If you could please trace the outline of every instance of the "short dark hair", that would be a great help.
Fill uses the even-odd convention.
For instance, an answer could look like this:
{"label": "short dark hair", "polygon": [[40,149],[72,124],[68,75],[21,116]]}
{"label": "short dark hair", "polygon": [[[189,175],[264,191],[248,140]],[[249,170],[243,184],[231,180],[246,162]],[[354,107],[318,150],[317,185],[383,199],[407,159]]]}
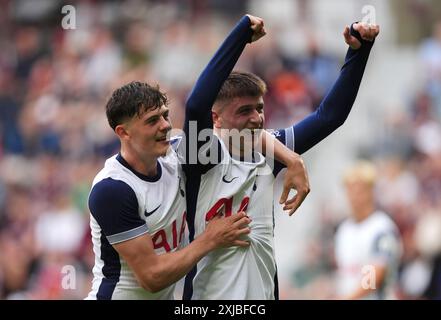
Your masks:
{"label": "short dark hair", "polygon": [[215,103],[224,102],[233,99],[237,97],[257,97],[262,96],[266,93],[267,89],[265,82],[259,77],[252,73],[244,72],[233,71],[225,81],[222,86],[220,90],[216,99]]}
{"label": "short dark hair", "polygon": [[141,82],[133,81],[115,90],[106,105],[106,114],[109,125],[115,130],[116,126],[136,115],[139,116],[151,109],[156,109],[168,103],[165,93],[161,92],[158,85],[154,86],[150,86],[149,84]]}

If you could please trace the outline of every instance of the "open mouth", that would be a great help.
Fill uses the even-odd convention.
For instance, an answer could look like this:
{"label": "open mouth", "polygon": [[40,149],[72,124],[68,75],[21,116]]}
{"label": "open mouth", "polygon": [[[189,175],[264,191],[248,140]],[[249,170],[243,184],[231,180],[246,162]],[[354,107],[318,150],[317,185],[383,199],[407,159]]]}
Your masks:
{"label": "open mouth", "polygon": [[156,140],[157,142],[166,143],[168,144],[170,142],[170,138],[168,136],[164,136],[164,137],[157,138]]}
{"label": "open mouth", "polygon": [[246,128],[249,130],[251,130],[251,132],[253,132],[263,129],[263,125],[261,123],[261,125],[253,127]]}

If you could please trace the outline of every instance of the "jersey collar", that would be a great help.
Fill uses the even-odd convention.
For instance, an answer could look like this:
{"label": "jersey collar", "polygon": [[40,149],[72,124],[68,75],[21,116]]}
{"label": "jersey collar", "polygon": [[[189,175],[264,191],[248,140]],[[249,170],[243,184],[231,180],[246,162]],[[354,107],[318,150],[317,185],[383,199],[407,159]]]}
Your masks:
{"label": "jersey collar", "polygon": [[158,171],[157,169],[157,174],[153,176],[148,176],[138,172],[132,168],[122,156],[119,152],[116,158],[116,160],[119,162],[133,173],[139,178],[145,181],[150,182],[156,182],[161,178],[162,174],[162,168],[160,163],[157,159],[157,165]]}

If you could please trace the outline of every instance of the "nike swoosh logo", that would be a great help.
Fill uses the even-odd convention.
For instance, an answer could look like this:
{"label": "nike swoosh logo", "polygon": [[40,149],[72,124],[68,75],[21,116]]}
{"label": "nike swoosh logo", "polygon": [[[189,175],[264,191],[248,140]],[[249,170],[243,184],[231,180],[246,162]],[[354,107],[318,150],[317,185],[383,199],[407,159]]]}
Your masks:
{"label": "nike swoosh logo", "polygon": [[239,177],[234,177],[230,180],[228,180],[230,181],[226,180],[226,175],[224,175],[222,179],[222,181],[226,183],[230,183],[237,178]]}
{"label": "nike swoosh logo", "polygon": [[158,207],[157,207],[153,210],[149,212],[148,213],[146,209],[145,212],[146,213],[144,213],[146,217],[150,216],[151,215],[156,211],[157,211],[157,210],[160,206],[159,204]]}

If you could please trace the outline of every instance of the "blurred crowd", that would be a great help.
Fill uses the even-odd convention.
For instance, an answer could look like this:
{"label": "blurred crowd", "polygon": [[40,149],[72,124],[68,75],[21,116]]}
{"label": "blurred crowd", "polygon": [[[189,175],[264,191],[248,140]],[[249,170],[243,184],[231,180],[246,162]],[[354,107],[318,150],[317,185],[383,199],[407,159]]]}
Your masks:
{"label": "blurred crowd", "polygon": [[[383,130],[375,135],[367,150],[360,150],[359,158],[373,160],[379,173],[375,191],[377,207],[391,216],[398,226],[403,246],[398,282],[396,286],[396,295],[401,299],[441,299],[441,21],[434,25],[431,36],[421,41],[417,49],[418,55],[416,80],[421,78],[421,82],[413,81],[414,86],[408,95],[403,91],[406,104],[400,111],[394,111],[384,119]],[[335,298],[335,291],[337,268],[334,250],[335,232],[348,213],[343,213],[323,203],[319,212],[320,222],[306,246],[304,263],[292,272],[292,284],[283,294],[287,297],[329,299]]]}
{"label": "blurred crowd", "polygon": [[[117,1],[76,1],[76,30],[66,30],[61,27],[63,1],[0,1],[0,121],[0,299],[83,299],[90,289],[93,262],[87,201],[92,179],[102,166],[105,159],[115,153],[119,145],[105,119],[104,105],[112,90],[124,83],[135,80],[159,83],[170,99],[171,117],[174,127],[180,128],[183,121],[184,100],[198,74],[229,30],[246,10],[247,1],[129,1],[123,5]],[[380,137],[372,153],[382,174],[378,187],[378,204],[398,223],[405,247],[400,276],[401,298],[441,298],[441,24],[432,36],[420,44],[420,60],[425,69],[425,82],[418,94],[410,99],[407,111],[386,120],[387,133]],[[337,76],[343,58],[321,50],[317,40],[311,36],[305,45],[306,51],[301,55],[287,54],[275,38],[269,38],[246,51],[237,68],[255,72],[267,82],[269,91],[265,101],[267,126],[272,128],[283,127],[302,118],[316,107]],[[334,267],[330,240],[340,215],[323,210],[319,214],[323,217],[317,239],[311,242],[310,258],[307,265],[293,273],[292,286],[299,291],[288,297],[327,298],[317,288],[329,287]],[[75,281],[66,284],[65,276],[74,277]],[[301,12],[303,1],[298,1]],[[65,266],[74,266],[66,271]]]}

